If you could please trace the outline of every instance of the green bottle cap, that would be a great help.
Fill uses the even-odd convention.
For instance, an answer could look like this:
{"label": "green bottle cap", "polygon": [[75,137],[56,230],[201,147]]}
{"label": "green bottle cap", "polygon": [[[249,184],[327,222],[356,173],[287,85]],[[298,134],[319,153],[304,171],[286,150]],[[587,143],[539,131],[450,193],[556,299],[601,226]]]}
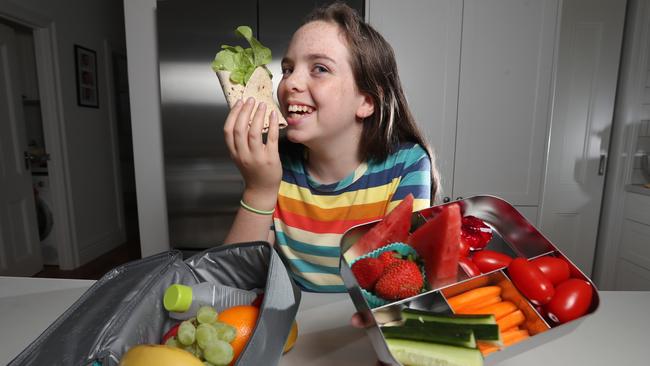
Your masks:
{"label": "green bottle cap", "polygon": [[185,312],[189,310],[192,303],[192,288],[189,286],[178,284],[174,284],[167,288],[164,295],[163,302],[164,307],[167,311],[174,312]]}

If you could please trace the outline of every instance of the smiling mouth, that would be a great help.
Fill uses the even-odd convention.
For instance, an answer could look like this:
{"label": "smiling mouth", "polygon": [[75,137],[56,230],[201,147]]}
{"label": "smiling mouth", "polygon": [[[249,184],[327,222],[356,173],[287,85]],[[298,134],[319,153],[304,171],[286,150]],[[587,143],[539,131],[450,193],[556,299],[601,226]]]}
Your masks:
{"label": "smiling mouth", "polygon": [[287,117],[289,118],[296,119],[300,119],[305,117],[313,113],[315,109],[309,106],[303,105],[293,105],[293,104],[288,106],[287,111],[288,109]]}

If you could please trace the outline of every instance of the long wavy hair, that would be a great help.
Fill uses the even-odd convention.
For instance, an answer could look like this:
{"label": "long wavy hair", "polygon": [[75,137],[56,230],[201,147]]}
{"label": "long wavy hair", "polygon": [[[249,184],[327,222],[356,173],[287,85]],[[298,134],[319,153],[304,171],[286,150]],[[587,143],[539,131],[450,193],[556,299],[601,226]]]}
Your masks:
{"label": "long wavy hair", "polygon": [[[361,161],[382,161],[397,150],[402,142],[413,142],[423,146],[431,160],[431,203],[435,200],[439,184],[439,176],[435,162],[435,156],[418,127],[408,106],[398,73],[396,61],[393,49],[380,33],[362,19],[359,14],[345,3],[335,2],[314,9],[304,20],[302,25],[315,21],[323,21],[336,24],[342,32],[348,44],[351,67],[357,87],[361,93],[371,96],[375,107],[372,115],[364,119],[359,152]],[[283,141],[285,151],[299,152],[304,146],[286,141]]]}

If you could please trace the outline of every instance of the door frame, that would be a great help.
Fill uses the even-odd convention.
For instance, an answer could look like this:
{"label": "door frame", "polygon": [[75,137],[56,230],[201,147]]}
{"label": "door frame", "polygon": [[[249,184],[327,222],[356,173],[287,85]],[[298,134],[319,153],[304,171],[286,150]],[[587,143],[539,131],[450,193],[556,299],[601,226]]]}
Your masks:
{"label": "door frame", "polygon": [[646,20],[650,13],[650,4],[646,1],[629,0],[627,4],[626,22],[621,61],[610,148],[603,201],[603,205],[597,243],[593,277],[600,288],[606,290],[615,290],[615,282],[624,215],[626,190],[625,186],[631,182],[638,131],[639,113],[645,80],[639,77],[647,68],[650,57],[650,21]]}
{"label": "door frame", "polygon": [[68,154],[65,142],[62,93],[61,92],[61,80],[58,68],[58,62],[56,26],[53,20],[46,16],[34,12],[14,3],[4,0],[0,0],[0,17],[32,29],[34,41],[38,84],[39,90],[44,138],[48,153],[54,158],[48,162],[48,172],[53,203],[52,212],[57,221],[56,238],[58,245],[58,251],[59,265],[61,269],[73,269],[79,265],[78,242],[75,234],[71,198],[69,172],[66,162]]}

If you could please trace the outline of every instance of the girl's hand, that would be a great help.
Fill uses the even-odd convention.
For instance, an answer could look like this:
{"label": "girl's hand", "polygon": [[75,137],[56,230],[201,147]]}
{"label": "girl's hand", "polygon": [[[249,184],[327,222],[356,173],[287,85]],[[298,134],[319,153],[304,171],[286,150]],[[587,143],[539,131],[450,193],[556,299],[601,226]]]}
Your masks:
{"label": "girl's hand", "polygon": [[265,103],[260,103],[252,119],[250,126],[251,115],[256,101],[252,97],[245,101],[239,100],[232,108],[226,120],[224,127],[224,135],[231,157],[237,166],[245,181],[244,201],[262,210],[269,210],[274,209],[282,176],[282,170],[278,150],[278,141],[279,131],[277,114],[273,111],[270,116],[270,124],[266,144],[263,143],[262,132],[266,107]]}
{"label": "girl's hand", "polygon": [[[351,325],[356,328],[366,328],[372,325],[374,323],[370,320],[365,318],[365,317],[362,313],[358,312],[352,315],[351,320]],[[389,365],[378,360],[377,362],[377,366],[387,366]]]}

